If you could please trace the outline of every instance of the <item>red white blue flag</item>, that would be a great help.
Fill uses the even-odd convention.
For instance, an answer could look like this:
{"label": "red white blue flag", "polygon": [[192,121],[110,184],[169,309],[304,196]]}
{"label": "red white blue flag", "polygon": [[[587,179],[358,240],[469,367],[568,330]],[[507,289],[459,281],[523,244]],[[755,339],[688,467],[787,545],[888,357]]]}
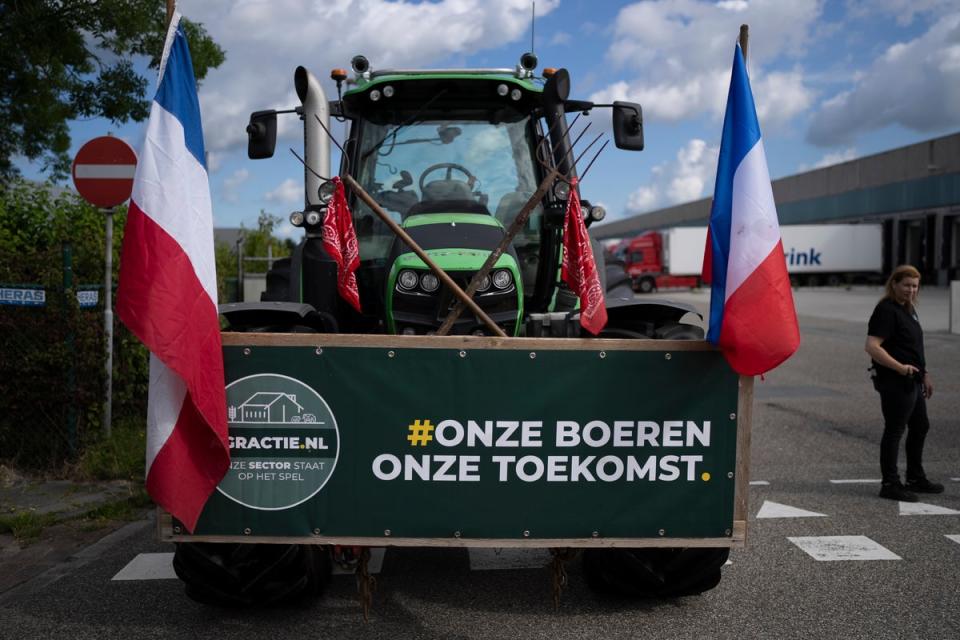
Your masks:
{"label": "red white blue flag", "polygon": [[123,242],[117,300],[118,317],[151,351],[147,424],[146,487],[153,500],[193,531],[204,505],[229,467],[223,359],[218,318],[212,211],[196,85],[186,38],[177,11],[170,24],[160,67],[159,81],[135,175]]}
{"label": "red white blue flag", "polygon": [[775,205],[754,102],[739,44],[735,51],[708,234],[709,274],[712,284],[708,340],[721,348],[732,368],[742,375],[756,375],[769,371],[790,357],[798,348],[800,339],[794,303],[785,261]]}

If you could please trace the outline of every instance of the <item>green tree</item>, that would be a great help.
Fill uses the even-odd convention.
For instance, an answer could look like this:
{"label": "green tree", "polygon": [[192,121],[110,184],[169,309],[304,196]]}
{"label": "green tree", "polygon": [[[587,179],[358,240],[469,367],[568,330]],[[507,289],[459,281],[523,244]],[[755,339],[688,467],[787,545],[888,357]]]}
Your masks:
{"label": "green tree", "polygon": [[[163,0],[24,0],[16,1],[0,0],[0,132],[0,183],[18,174],[12,160],[20,155],[32,161],[41,160],[45,171],[55,178],[65,178],[70,168],[68,122],[80,118],[103,117],[115,123],[144,120],[149,115],[149,102],[145,99],[149,82],[134,69],[133,57],[149,58],[149,68],[158,68],[166,29],[166,6]],[[198,82],[224,61],[224,52],[209,36],[202,25],[182,20],[190,45],[195,75]]]}
{"label": "green tree", "polygon": [[[293,245],[292,241],[279,239],[273,236],[276,226],[282,219],[261,209],[258,218],[258,228],[254,230],[245,230],[243,248],[244,256],[250,258],[266,258],[269,253],[274,259],[289,256],[292,252]],[[263,273],[267,271],[268,264],[266,260],[260,259],[256,260],[245,260],[244,271],[250,273]]]}

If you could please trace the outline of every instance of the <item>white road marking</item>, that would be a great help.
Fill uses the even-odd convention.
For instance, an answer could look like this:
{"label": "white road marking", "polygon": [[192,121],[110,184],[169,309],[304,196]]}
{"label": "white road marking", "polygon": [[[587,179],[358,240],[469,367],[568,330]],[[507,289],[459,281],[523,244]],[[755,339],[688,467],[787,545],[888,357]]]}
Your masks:
{"label": "white road marking", "polygon": [[552,560],[549,550],[544,549],[492,548],[469,548],[470,570],[504,570],[527,569],[538,569],[546,567]]}
{"label": "white road marking", "polygon": [[900,502],[899,515],[903,516],[918,515],[951,515],[960,514],[960,511],[955,510],[928,503],[918,502],[914,503]]}
{"label": "white road marking", "polygon": [[764,501],[763,505],[755,518],[788,518],[811,517],[826,517],[826,514],[806,510],[770,501]]}
{"label": "white road marking", "polygon": [[114,576],[111,580],[153,580],[178,579],[172,565],[174,553],[143,553],[139,554]]}
{"label": "white road marking", "polygon": [[832,484],[880,484],[882,479],[832,479],[828,481]]}
{"label": "white road marking", "polygon": [[960,534],[945,534],[945,538],[946,537],[951,540],[960,544]]}
{"label": "white road marking", "polygon": [[808,536],[806,537],[788,537],[789,540],[799,548],[818,561],[867,560],[901,560],[899,556],[865,536]]}
{"label": "white road marking", "polygon": [[749,484],[753,486],[767,486],[770,484],[768,481],[760,480],[756,480],[754,481],[750,481]]}
{"label": "white road marking", "polygon": [[[368,561],[368,571],[371,575],[380,573],[382,569],[386,548],[370,548],[370,557]],[[333,567],[333,575],[355,575],[355,569],[351,568],[343,568],[335,563]]]}

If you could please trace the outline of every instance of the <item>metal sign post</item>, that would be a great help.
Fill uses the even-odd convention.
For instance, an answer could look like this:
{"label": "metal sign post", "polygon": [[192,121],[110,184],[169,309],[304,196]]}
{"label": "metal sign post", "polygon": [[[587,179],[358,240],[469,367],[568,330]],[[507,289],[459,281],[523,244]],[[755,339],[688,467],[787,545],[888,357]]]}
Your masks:
{"label": "metal sign post", "polygon": [[111,136],[102,136],[94,139],[84,144],[75,157],[72,169],[73,180],[79,194],[86,200],[101,209],[105,216],[105,263],[104,298],[105,372],[106,376],[103,417],[103,431],[105,436],[111,435],[112,415],[113,322],[112,300],[113,242],[113,215],[115,207],[128,200],[131,196],[137,160],[135,152],[127,143]]}

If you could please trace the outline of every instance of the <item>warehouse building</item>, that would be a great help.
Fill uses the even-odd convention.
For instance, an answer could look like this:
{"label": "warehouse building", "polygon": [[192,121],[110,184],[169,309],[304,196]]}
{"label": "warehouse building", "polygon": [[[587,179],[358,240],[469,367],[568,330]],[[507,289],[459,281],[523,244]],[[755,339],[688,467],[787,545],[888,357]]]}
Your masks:
{"label": "warehouse building", "polygon": [[[911,263],[920,270],[926,283],[941,285],[960,278],[960,132],[904,147],[779,179],[772,183],[780,224],[883,223],[883,269],[886,274],[897,264]],[[706,198],[590,228],[595,239],[628,238],[645,231],[678,226],[706,225],[709,217],[711,198]]]}

